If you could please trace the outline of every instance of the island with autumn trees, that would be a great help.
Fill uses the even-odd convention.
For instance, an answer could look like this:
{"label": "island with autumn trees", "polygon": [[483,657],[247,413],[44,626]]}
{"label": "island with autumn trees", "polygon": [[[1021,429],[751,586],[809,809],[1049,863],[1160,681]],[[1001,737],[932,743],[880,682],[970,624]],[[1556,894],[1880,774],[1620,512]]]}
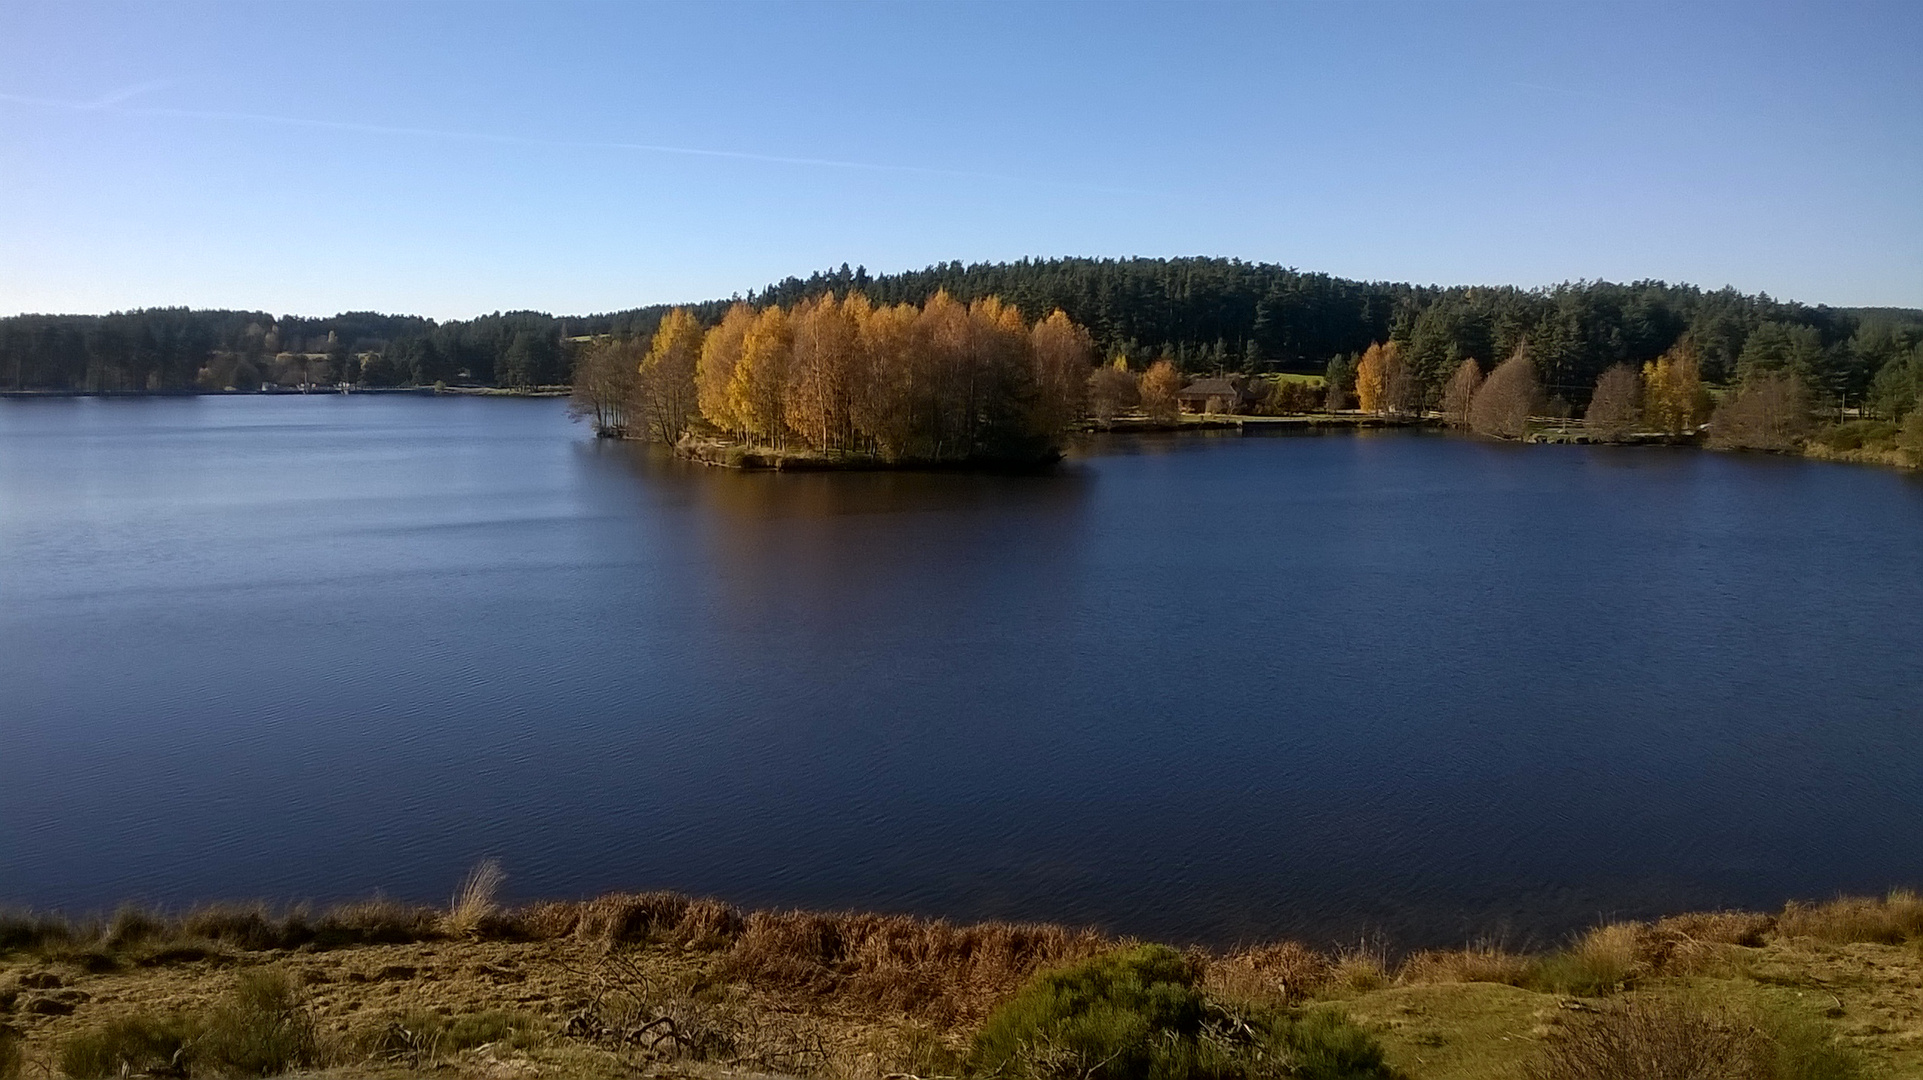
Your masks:
{"label": "island with autumn trees", "polygon": [[710,329],[683,307],[666,312],[651,339],[603,337],[586,344],[575,369],[574,398],[576,412],[591,419],[599,434],[654,439],[698,460],[741,467],[873,467],[879,465],[1036,464],[1059,457],[1061,436],[1082,416],[1095,351],[1089,334],[1059,310],[1032,322],[993,296],[965,305],[941,291],[921,304],[876,305],[857,291],[841,297],[829,293],[788,306],[733,304]]}

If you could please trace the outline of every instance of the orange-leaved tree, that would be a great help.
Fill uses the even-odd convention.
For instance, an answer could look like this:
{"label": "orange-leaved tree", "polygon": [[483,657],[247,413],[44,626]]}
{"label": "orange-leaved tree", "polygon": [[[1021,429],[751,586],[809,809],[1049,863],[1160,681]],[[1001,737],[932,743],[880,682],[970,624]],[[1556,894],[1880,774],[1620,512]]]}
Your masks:
{"label": "orange-leaved tree", "polygon": [[702,354],[705,334],[698,322],[687,309],[677,308],[667,313],[658,326],[648,351],[639,363],[636,390],[644,421],[655,439],[669,443],[679,440],[696,408],[696,371]]}
{"label": "orange-leaved tree", "polygon": [[1183,385],[1183,379],[1170,360],[1165,358],[1152,363],[1142,375],[1138,385],[1138,396],[1142,409],[1152,419],[1163,422],[1174,420],[1178,410],[1177,396]]}
{"label": "orange-leaved tree", "polygon": [[1702,424],[1709,411],[1709,396],[1702,384],[1697,353],[1693,344],[1684,341],[1671,348],[1656,360],[1645,364],[1643,370],[1645,418],[1653,430],[1666,433],[1685,433],[1694,431]]}

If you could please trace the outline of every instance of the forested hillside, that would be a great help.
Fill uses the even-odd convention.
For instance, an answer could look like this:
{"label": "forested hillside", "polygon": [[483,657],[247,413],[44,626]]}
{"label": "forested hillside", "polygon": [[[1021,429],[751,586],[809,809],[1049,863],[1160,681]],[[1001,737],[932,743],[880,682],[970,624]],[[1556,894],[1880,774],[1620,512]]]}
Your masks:
{"label": "forested hillside", "polygon": [[[1088,330],[1103,357],[1125,356],[1137,369],[1165,356],[1184,372],[1322,371],[1333,358],[1358,356],[1376,341],[1398,341],[1422,402],[1439,405],[1448,378],[1470,357],[1488,369],[1523,347],[1548,394],[1580,408],[1603,372],[1620,363],[1641,367],[1685,339],[1694,344],[1706,381],[1731,384],[1756,371],[1793,371],[1821,401],[1907,411],[1923,383],[1923,310],[1839,309],[1661,282],[1579,282],[1542,289],[1476,286],[1438,287],[1352,280],[1232,259],[1069,259],[989,264],[948,263],[890,276],[847,267],[783,281],[744,297],[757,307],[858,291],[878,305],[924,302],[941,289],[963,303],[999,296],[1031,322],[1059,309]],[[663,305],[584,317],[517,311],[447,322],[364,312],[311,319],[254,312],[160,309],[99,316],[21,316],[0,320],[0,388],[19,390],[145,391],[353,381],[368,385],[455,383],[525,386],[568,382],[575,340],[591,336],[649,338],[669,307]],[[712,327],[736,298],[689,305],[698,323]]]}

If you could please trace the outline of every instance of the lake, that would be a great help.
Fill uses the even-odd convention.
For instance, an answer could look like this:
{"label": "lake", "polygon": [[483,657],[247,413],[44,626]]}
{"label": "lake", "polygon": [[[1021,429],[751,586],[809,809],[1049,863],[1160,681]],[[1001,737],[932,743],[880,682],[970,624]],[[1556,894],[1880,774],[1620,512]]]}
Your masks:
{"label": "lake", "polygon": [[390,897],[442,902],[480,857],[500,857],[514,900],[665,887],[741,903],[1064,921],[1173,940],[1225,943],[1284,935],[1417,946],[1492,936],[1539,944],[1597,919],[1923,885],[1923,481],[1898,471],[1659,448],[1518,447],[1421,433],[1095,438],[1045,475],[730,473],[591,438],[552,400],[357,395],[0,402],[0,904],[105,911],[122,902]]}

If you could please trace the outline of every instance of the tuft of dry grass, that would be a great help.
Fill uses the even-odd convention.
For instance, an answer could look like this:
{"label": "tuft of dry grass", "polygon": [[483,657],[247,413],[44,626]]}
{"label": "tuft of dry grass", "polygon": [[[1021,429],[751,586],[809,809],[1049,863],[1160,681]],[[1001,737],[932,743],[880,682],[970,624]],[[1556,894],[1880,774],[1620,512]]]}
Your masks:
{"label": "tuft of dry grass", "polygon": [[1883,898],[1841,898],[1822,904],[1790,903],[1776,920],[1775,932],[1786,937],[1807,937],[1834,943],[1863,943],[1898,944],[1923,936],[1923,898],[1911,890],[1893,890]]}
{"label": "tuft of dry grass", "polygon": [[499,910],[496,901],[499,889],[507,878],[498,859],[486,858],[472,868],[452,900],[443,924],[445,931],[454,936],[472,936],[488,922],[498,916]]}
{"label": "tuft of dry grass", "polygon": [[1237,951],[1209,963],[1205,971],[1204,986],[1211,993],[1253,1002],[1286,1005],[1308,998],[1329,984],[1336,966],[1322,953],[1296,942],[1281,942]]}
{"label": "tuft of dry grass", "polygon": [[1421,985],[1482,982],[1521,987],[1531,984],[1537,974],[1539,962],[1536,958],[1508,952],[1492,945],[1479,945],[1456,950],[1435,950],[1415,953],[1402,964],[1396,975],[1396,982],[1403,985]]}
{"label": "tuft of dry grass", "polygon": [[1325,987],[1344,994],[1362,994],[1385,988],[1393,982],[1389,970],[1386,951],[1379,946],[1360,945],[1335,955]]}
{"label": "tuft of dry grass", "polygon": [[1643,969],[1639,962],[1639,947],[1644,929],[1640,923],[1622,922],[1602,925],[1590,930],[1567,949],[1542,959],[1534,980],[1558,992],[1587,996],[1602,996],[1624,989]]}
{"label": "tuft of dry grass", "polygon": [[1607,1009],[1591,1019],[1567,1028],[1523,1066],[1526,1080],[1777,1080],[1761,1035],[1751,1026],[1668,999],[1634,1001]]}

